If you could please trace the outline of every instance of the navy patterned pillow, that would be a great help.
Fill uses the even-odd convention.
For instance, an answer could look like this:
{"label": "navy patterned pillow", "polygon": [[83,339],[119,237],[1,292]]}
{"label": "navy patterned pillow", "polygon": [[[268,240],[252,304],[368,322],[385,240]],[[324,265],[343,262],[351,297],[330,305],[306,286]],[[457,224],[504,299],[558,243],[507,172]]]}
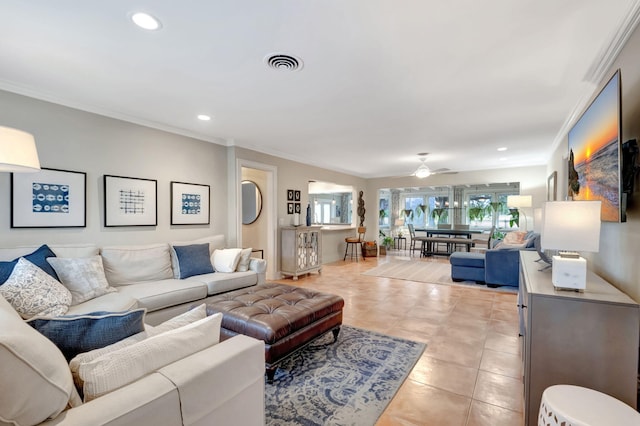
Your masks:
{"label": "navy patterned pillow", "polygon": [[[22,256],[27,260],[37,266],[55,279],[59,281],[59,279],[53,267],[45,260],[50,257],[56,257],[55,253],[45,244],[40,247],[36,250],[28,255]],[[0,263],[0,285],[7,281],[17,263],[19,258],[17,258],[9,262],[5,261]]]}
{"label": "navy patterned pillow", "polygon": [[110,313],[101,311],[82,315],[70,315],[51,318],[35,317],[26,322],[54,343],[61,350],[68,362],[78,354],[106,346],[138,333],[144,331],[144,323],[145,307],[131,311]]}
{"label": "navy patterned pillow", "polygon": [[178,260],[179,270],[178,278],[182,279],[196,275],[211,273],[215,272],[212,265],[210,257],[209,246],[208,242],[203,244],[195,244],[183,246],[172,246]]}

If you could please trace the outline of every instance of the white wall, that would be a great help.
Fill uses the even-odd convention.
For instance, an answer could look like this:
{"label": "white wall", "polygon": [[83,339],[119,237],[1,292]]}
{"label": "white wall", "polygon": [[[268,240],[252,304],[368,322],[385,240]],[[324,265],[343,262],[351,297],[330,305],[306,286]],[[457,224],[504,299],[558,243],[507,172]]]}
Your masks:
{"label": "white wall", "polygon": [[[226,147],[84,112],[18,95],[0,91],[0,125],[18,128],[34,134],[42,167],[87,172],[87,228],[10,229],[10,174],[0,172],[0,246],[60,243],[93,242],[100,245],[113,244],[137,244],[191,239],[213,234],[226,233],[227,226]],[[158,180],[158,225],[154,227],[127,227],[105,228],[103,213],[103,178],[105,174]],[[211,225],[170,226],[170,184],[171,180],[211,185]]]}
{"label": "white wall", "polygon": [[[635,190],[627,209],[627,223],[602,222],[599,253],[587,255],[589,267],[634,299],[640,302],[640,264],[637,260],[640,252],[640,185],[636,178]],[[594,97],[617,69],[621,69],[622,107],[622,142],[636,138],[640,143],[640,54],[640,30],[636,29],[616,60],[596,89]],[[567,164],[565,159],[568,148],[566,137],[554,154],[548,166],[548,172],[558,170],[558,179],[559,199],[564,199],[567,194]]]}
{"label": "white wall", "polygon": [[[330,182],[342,185],[352,185],[356,193],[361,190],[365,190],[364,199],[372,204],[376,195],[368,194],[365,188],[366,180],[361,178],[308,165],[242,148],[234,148],[235,158],[271,165],[277,167],[278,174],[277,191],[277,208],[278,226],[292,224],[293,216],[287,213],[287,203],[286,190],[292,189],[301,191],[301,222],[304,223],[308,201],[308,182],[312,180]],[[344,237],[355,235],[355,229],[337,231],[323,231],[322,238],[323,249],[322,254],[324,263],[331,262],[342,258],[345,247]],[[369,209],[366,215],[367,223],[371,220],[371,226],[376,223],[377,209],[374,205],[368,204]],[[229,170],[229,174],[231,178],[236,175],[234,171]],[[367,232],[369,237],[374,238],[374,234]],[[277,247],[279,247],[279,231]]]}

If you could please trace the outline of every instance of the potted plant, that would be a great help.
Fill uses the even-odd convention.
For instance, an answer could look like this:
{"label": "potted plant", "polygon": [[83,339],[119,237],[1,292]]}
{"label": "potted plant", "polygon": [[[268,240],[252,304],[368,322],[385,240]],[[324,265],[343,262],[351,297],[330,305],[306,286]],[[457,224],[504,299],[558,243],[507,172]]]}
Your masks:
{"label": "potted plant", "polygon": [[379,234],[381,238],[381,244],[379,249],[381,255],[386,255],[386,250],[391,248],[393,244],[393,239],[391,236],[387,236],[384,232],[380,231],[379,230]]}
{"label": "potted plant", "polygon": [[436,226],[441,221],[446,221],[448,216],[448,212],[446,208],[436,208],[432,210],[432,216],[435,222]]}

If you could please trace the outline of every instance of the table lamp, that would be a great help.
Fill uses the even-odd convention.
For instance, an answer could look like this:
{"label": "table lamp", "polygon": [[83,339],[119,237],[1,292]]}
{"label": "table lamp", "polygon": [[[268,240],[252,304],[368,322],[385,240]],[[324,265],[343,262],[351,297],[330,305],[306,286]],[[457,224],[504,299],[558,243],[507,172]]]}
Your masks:
{"label": "table lamp", "polygon": [[29,172],[37,172],[41,169],[33,135],[23,131],[8,127],[0,126],[0,172],[18,172],[22,173]]}
{"label": "table lamp", "polygon": [[587,261],[577,253],[578,251],[599,252],[601,201],[556,201],[545,203],[544,207],[541,240],[541,245],[544,249],[559,250],[559,254],[552,257],[552,284],[557,288],[576,290],[584,290],[586,286],[586,279]]}
{"label": "table lamp", "polygon": [[525,221],[525,225],[524,230],[527,231],[527,218],[523,208],[528,208],[532,207],[532,195],[508,195],[507,198],[507,208],[516,208],[519,212],[521,211],[524,217]]}
{"label": "table lamp", "polygon": [[394,224],[397,230],[396,231],[397,236],[401,237],[402,235],[400,228],[404,226],[404,219],[400,218],[396,219]]}

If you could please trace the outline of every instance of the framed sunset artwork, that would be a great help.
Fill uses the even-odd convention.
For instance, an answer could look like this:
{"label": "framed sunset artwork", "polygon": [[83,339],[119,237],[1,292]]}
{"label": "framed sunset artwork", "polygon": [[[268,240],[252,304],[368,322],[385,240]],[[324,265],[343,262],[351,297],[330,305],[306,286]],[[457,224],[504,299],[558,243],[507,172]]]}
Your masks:
{"label": "framed sunset artwork", "polygon": [[620,222],[622,219],[621,192],[620,153],[621,128],[620,69],[611,78],[568,133],[569,154],[568,165],[568,197],[576,201],[583,200],[600,200],[602,204],[601,221]]}

